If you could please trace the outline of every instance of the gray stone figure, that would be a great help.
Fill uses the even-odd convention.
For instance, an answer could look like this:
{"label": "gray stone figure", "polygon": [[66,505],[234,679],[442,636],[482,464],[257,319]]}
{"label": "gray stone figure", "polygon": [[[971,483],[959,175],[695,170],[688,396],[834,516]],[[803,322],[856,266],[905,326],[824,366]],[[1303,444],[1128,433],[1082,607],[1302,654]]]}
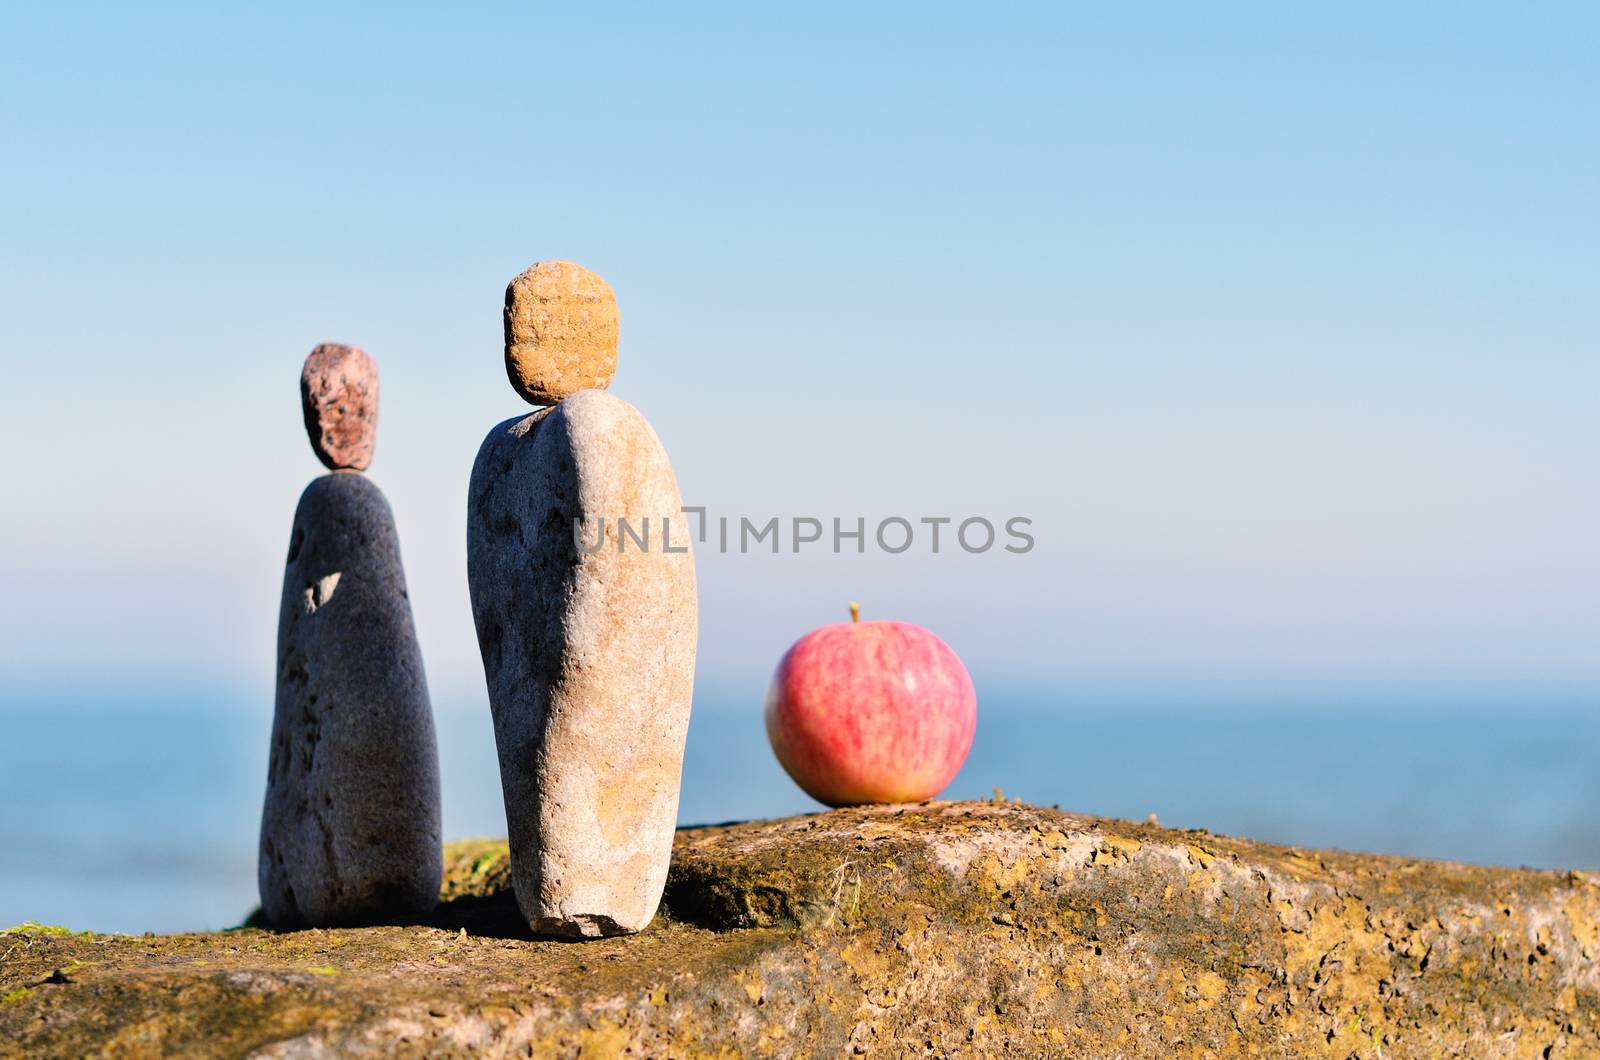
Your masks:
{"label": "gray stone figure", "polygon": [[601,278],[570,262],[535,264],[509,285],[506,306],[506,365],[514,387],[529,401],[550,406],[491,429],[476,458],[469,491],[468,554],[471,595],[495,728],[508,823],[514,887],[521,911],[535,933],[580,938],[636,932],[648,925],[660,902],[670,861],[692,691],[697,631],[697,602],[690,534],[673,471],[657,436],[637,409],[604,391],[616,364],[617,312],[611,289]]}
{"label": "gray stone figure", "polygon": [[302,400],[313,449],[332,472],[309,483],[297,506],[285,570],[278,627],[276,701],[258,867],[260,898],[266,919],[280,928],[413,920],[435,907],[442,873],[440,794],[433,718],[392,513],[380,489],[359,471],[371,461],[378,397],[376,368],[368,354],[352,347],[322,345],[312,352],[302,373]]}

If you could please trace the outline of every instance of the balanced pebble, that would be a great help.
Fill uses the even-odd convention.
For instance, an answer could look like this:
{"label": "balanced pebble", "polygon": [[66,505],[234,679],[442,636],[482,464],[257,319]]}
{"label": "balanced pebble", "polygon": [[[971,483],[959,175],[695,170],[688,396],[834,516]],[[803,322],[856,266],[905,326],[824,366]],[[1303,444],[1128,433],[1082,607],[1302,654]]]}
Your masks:
{"label": "balanced pebble", "polygon": [[313,448],[321,462],[331,470],[366,470],[372,461],[377,425],[379,389],[377,367],[372,358],[360,348],[325,342],[315,347],[304,363],[301,376],[301,395],[305,425]]}
{"label": "balanced pebble", "polygon": [[526,400],[535,405],[552,405],[583,389],[604,389],[611,381],[617,367],[619,324],[617,303],[609,285],[600,276],[570,261],[538,262],[511,281],[506,290],[504,324],[506,369],[513,388]]}

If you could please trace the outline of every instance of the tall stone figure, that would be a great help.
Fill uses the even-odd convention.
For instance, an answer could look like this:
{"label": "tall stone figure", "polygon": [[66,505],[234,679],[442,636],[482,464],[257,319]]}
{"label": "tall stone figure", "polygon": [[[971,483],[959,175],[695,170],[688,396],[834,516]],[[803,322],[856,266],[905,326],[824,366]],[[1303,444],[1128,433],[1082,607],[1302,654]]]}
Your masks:
{"label": "tall stone figure", "polygon": [[571,262],[540,262],[509,283],[505,305],[505,363],[514,390],[541,410],[509,419],[490,430],[476,459],[470,485],[468,528],[469,582],[494,723],[508,822],[514,887],[522,913],[535,933],[573,938],[639,932],[657,911],[669,865],[693,683],[697,630],[697,599],[689,533],[672,467],[654,431],[636,408],[604,391],[617,366],[618,312],[612,290],[599,276]]}
{"label": "tall stone figure", "polygon": [[263,913],[277,927],[317,926],[414,918],[434,908],[442,874],[440,798],[436,744],[430,703],[391,510],[382,492],[362,473],[371,462],[377,422],[378,380],[375,362],[359,348],[324,343],[311,351],[301,375],[304,418],[314,451],[331,473],[312,481],[300,497],[289,545],[279,612],[275,713],[258,866]]}

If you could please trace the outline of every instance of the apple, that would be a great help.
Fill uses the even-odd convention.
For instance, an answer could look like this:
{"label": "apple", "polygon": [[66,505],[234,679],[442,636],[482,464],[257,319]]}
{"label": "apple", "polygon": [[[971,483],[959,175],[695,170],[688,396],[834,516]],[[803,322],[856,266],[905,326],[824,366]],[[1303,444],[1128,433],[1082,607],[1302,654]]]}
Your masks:
{"label": "apple", "polygon": [[955,652],[932,632],[912,624],[893,621],[860,622],[858,605],[851,603],[852,622],[824,626],[805,635],[792,646],[779,663],[765,698],[766,729],[776,757],[796,783],[816,800],[830,806],[921,801],[935,796],[951,782],[970,750],[976,723],[976,695],[970,676]]}

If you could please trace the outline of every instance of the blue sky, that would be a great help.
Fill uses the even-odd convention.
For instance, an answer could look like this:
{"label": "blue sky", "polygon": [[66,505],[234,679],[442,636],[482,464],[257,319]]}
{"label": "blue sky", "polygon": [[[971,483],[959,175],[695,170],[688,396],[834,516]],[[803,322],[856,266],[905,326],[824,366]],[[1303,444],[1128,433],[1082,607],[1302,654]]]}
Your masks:
{"label": "blue sky", "polygon": [[373,476],[394,503],[436,700],[477,707],[483,695],[465,588],[465,478],[484,431],[522,407],[502,375],[499,308],[505,281],[538,258],[577,259],[611,280],[623,310],[618,392],[652,419],[673,457],[687,501],[737,516],[1029,515],[1038,545],[1029,555],[701,555],[701,683],[753,699],[787,643],[861,599],[869,616],[915,620],[945,635],[986,684],[1062,688],[1109,682],[1600,685],[1600,491],[1595,490],[1600,148],[1594,86],[1600,19],[1590,5],[1488,6],[1078,5],[882,5],[565,8],[462,6],[377,12],[339,5],[78,7],[11,11],[0,34],[0,188],[7,204],[0,248],[0,446],[7,455],[0,535],[0,684],[226,682],[270,696],[278,583],[295,498],[319,469],[302,436],[294,379],[317,341],[357,342],[380,361],[384,406]]}

